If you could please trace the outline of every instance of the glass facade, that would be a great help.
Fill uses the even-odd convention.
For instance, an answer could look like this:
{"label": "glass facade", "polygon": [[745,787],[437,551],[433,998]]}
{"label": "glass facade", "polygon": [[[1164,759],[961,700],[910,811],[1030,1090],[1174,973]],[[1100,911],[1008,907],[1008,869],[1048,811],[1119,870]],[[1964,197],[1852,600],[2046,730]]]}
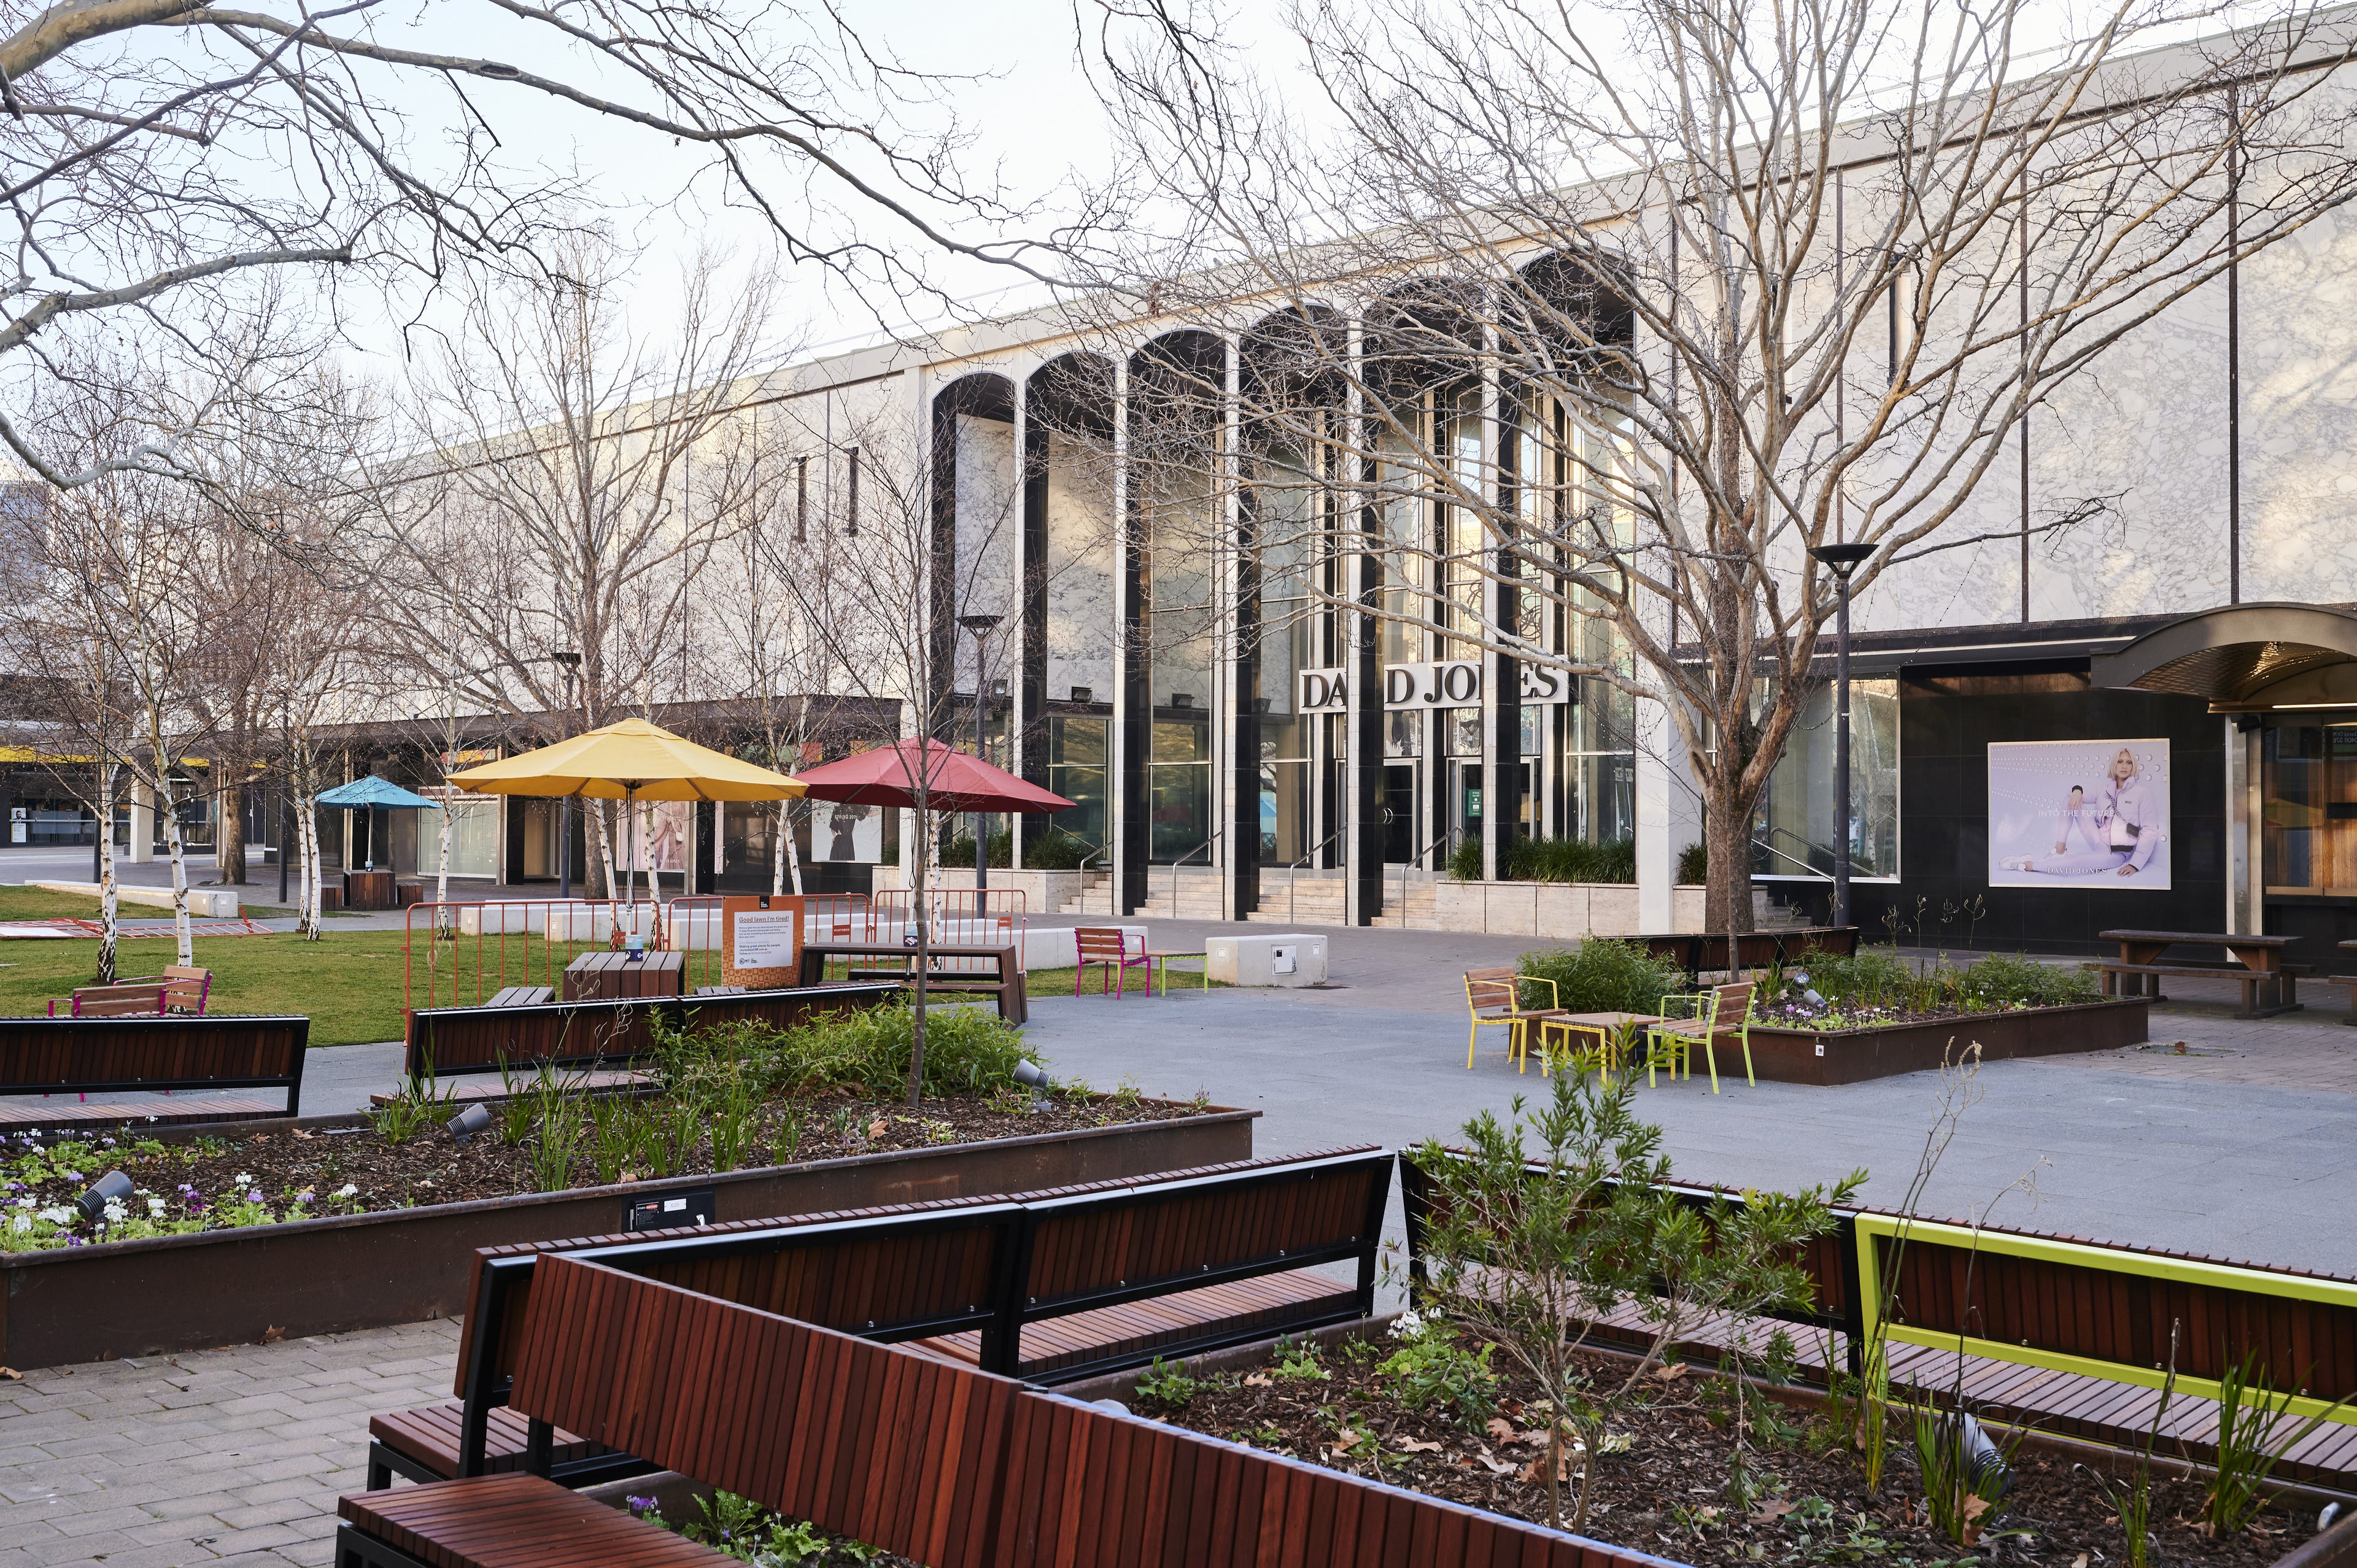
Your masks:
{"label": "glass facade", "polygon": [[1150,858],[1156,864],[1211,864],[1201,852],[1210,842],[1212,808],[1210,725],[1208,714],[1201,720],[1157,718],[1153,725],[1148,775],[1148,804],[1150,814]]}
{"label": "glass facade", "polygon": [[2264,887],[2270,895],[2357,896],[2357,724],[2271,724],[2262,734],[2262,854]]}
{"label": "glass facade", "polygon": [[1056,830],[1077,836],[1093,848],[1104,845],[1107,817],[1107,739],[1109,721],[1100,717],[1056,715],[1047,719],[1049,755],[1048,789],[1076,802],[1072,808],[1054,813],[1049,820]]}
{"label": "glass facade", "polygon": [[[1757,808],[1753,826],[1753,872],[1758,876],[1822,880],[1832,876],[1838,837],[1835,818],[1835,694],[1829,683],[1810,693]],[[1853,878],[1895,880],[1899,875],[1899,696],[1896,678],[1854,678],[1851,683],[1851,819],[1846,827]]]}

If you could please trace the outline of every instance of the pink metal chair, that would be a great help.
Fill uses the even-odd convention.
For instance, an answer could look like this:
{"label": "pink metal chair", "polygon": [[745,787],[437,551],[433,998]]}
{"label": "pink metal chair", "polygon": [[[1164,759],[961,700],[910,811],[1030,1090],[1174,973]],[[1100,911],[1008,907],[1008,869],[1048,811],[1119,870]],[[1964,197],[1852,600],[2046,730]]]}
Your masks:
{"label": "pink metal chair", "polygon": [[1075,996],[1084,983],[1086,969],[1093,962],[1108,972],[1101,979],[1101,995],[1109,993],[1118,1001],[1125,993],[1123,987],[1126,969],[1135,966],[1147,969],[1149,995],[1152,988],[1152,960],[1142,952],[1131,953],[1125,947],[1126,933],[1117,928],[1074,928],[1079,963],[1075,978]]}

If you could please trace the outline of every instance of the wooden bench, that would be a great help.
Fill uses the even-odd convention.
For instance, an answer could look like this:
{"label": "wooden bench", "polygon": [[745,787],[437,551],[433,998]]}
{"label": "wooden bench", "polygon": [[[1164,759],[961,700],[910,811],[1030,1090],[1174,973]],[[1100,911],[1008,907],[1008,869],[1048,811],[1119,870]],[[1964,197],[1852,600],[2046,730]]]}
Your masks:
{"label": "wooden bench", "polygon": [[[542,1259],[561,1252],[874,1338],[915,1341],[929,1355],[1049,1383],[1371,1315],[1377,1240],[1390,1183],[1391,1155],[1377,1149],[1353,1149],[1082,1186],[1018,1198],[971,1197],[780,1221],[756,1220],[642,1236],[523,1244],[479,1252],[453,1385],[459,1402],[376,1416],[370,1422],[369,1486],[502,1472],[523,1462],[523,1428],[500,1412],[513,1371],[516,1339]],[[640,1461],[599,1452],[568,1433],[560,1436],[554,1464],[563,1479],[580,1486],[634,1473]],[[1301,1271],[1346,1257],[1359,1263],[1353,1286]]]}
{"label": "wooden bench", "polygon": [[550,986],[516,985],[500,988],[481,1004],[488,1008],[536,1005],[553,1002],[555,991]]}
{"label": "wooden bench", "polygon": [[341,1568],[602,1568],[610,1564],[718,1568],[729,1559],[557,1485],[545,1475],[563,1430],[930,1568],[1174,1568],[1200,1563],[1284,1563],[1295,1568],[1402,1562],[1438,1568],[1658,1568],[1659,1560],[1036,1390],[995,1376],[629,1273],[592,1259],[549,1255],[520,1332],[511,1408],[527,1431],[525,1470],[341,1498],[335,1554]]}
{"label": "wooden bench", "polygon": [[412,1078],[441,1078],[536,1066],[590,1067],[625,1063],[651,1054],[655,1019],[674,1029],[715,1026],[748,1019],[787,1028],[823,1013],[883,1004],[900,993],[897,984],[781,988],[688,997],[673,996],[577,1002],[532,1001],[509,994],[524,987],[505,987],[486,1005],[413,1010],[407,1016],[405,1071]]}
{"label": "wooden bench", "polygon": [[[2083,966],[2099,974],[2104,995],[2145,996],[2155,1002],[2165,1001],[2158,983],[2162,977],[2233,979],[2240,983],[2244,999],[2240,1018],[2257,1018],[2301,1009],[2297,998],[2297,980],[2312,973],[2310,967],[2286,963],[2285,949],[2298,938],[2255,933],[2210,933],[2122,929],[2099,932],[2101,940],[2119,942],[2119,957]],[[2179,958],[2163,960],[2171,949],[2183,946],[2224,948],[2225,961]]]}
{"label": "wooden bench", "polygon": [[[11,1096],[156,1091],[216,1091],[204,1097],[141,1103],[0,1104],[0,1129],[11,1131],[149,1120],[178,1123],[297,1115],[309,1019],[292,1015],[149,1015],[138,1017],[22,1017],[0,1019],[0,1095]],[[284,1106],[269,1098],[218,1092],[264,1088],[284,1090]]]}
{"label": "wooden bench", "polygon": [[[989,974],[965,968],[928,968],[926,978],[928,991],[989,995],[995,999],[1000,1018],[1017,1025],[1028,1022],[1028,992],[1018,948],[1012,942],[984,944],[940,943],[928,946],[929,963],[982,961],[993,965]],[[848,977],[853,983],[889,983],[912,986],[914,950],[897,940],[872,941],[844,940],[804,944],[801,977],[807,987],[823,982],[829,959],[845,959]],[[888,960],[883,965],[860,965],[861,958]]]}
{"label": "wooden bench", "polygon": [[48,1016],[59,1016],[60,1005],[70,1017],[160,1015],[167,1014],[205,1014],[212,973],[206,968],[171,965],[157,975],[119,980],[110,984],[76,987],[70,997],[49,1001]]}

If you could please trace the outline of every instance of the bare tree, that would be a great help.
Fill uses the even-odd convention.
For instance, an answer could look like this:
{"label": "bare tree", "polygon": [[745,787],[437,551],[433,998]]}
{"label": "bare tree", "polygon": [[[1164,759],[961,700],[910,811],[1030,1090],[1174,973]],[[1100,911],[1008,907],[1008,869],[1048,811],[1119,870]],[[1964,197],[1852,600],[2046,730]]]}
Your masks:
{"label": "bare tree", "polygon": [[[1974,504],[1984,481],[2014,477],[2014,434],[2127,336],[2248,258],[2338,210],[2357,190],[2344,93],[2330,84],[2356,34],[2336,15],[2290,0],[2233,33],[2182,41],[2229,15],[2198,0],[2118,0],[2071,19],[2023,0],[1894,6],[1859,0],[1771,8],[1754,0],[1644,0],[1606,8],[1382,0],[1363,10],[1305,4],[1294,16],[1331,130],[1303,131],[1275,91],[1240,73],[1207,37],[1157,9],[1150,46],[1107,35],[1103,75],[1143,183],[1168,193],[1173,225],[1136,235],[1123,291],[1084,309],[1290,323],[1260,344],[1270,371],[1244,381],[1244,420],[1332,457],[1356,568],[1317,599],[1419,634],[1438,658],[1488,652],[1569,672],[1663,706],[1705,804],[1712,920],[1748,929],[1751,815],[1806,700],[1835,586],[1809,551],[1839,541],[1868,547],[1857,588],[1926,553],[2057,532],[2111,510],[2112,496],[2064,496],[2037,521]],[[1552,618],[1605,634],[1546,635]]]}
{"label": "bare tree", "polygon": [[[572,250],[575,280],[534,290],[479,289],[469,302],[470,349],[451,349],[413,396],[413,421],[425,451],[380,477],[395,492],[382,543],[383,640],[440,708],[522,716],[561,713],[589,728],[688,694],[691,584],[743,522],[742,512],[698,481],[699,453],[728,428],[746,378],[767,351],[769,294],[760,284],[733,300],[720,297],[709,260],[683,279],[675,349],[660,349],[626,332],[620,319],[614,258],[583,244]],[[615,886],[614,819],[602,801],[591,811],[604,888]]]}
{"label": "bare tree", "polygon": [[[759,215],[787,263],[811,263],[884,299],[942,298],[931,269],[947,256],[1035,275],[1051,252],[1011,233],[1029,214],[960,166],[969,137],[947,102],[958,81],[914,70],[863,37],[835,11],[764,0],[688,7],[660,0],[603,0],[550,7],[438,6],[396,22],[363,5],[327,12],[269,3],[226,10],[174,0],[70,0],[11,5],[0,25],[0,153],[16,266],[0,319],[0,362],[32,373],[22,387],[72,369],[63,346],[128,329],[205,349],[270,318],[276,279],[335,288],[352,274],[373,312],[390,290],[413,299],[457,270],[563,275],[552,238],[568,231],[578,183],[517,167],[506,144],[554,118],[637,132],[694,166],[682,178]],[[185,432],[167,422],[91,463],[69,462],[30,434],[22,403],[0,414],[0,439],[43,477],[63,486],[121,466],[181,472]],[[493,33],[515,42],[510,59],[472,52]]]}

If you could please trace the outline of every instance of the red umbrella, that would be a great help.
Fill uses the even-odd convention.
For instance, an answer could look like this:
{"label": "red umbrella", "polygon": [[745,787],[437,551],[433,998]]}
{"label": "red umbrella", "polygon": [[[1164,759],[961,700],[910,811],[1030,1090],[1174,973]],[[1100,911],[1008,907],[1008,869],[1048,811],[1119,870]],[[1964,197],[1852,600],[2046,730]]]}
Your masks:
{"label": "red umbrella", "polygon": [[1073,808],[1076,802],[1029,783],[943,741],[911,739],[809,768],[793,776],[810,799],[886,807],[914,808],[917,804],[914,783],[922,773],[928,810],[990,814],[1053,812]]}

